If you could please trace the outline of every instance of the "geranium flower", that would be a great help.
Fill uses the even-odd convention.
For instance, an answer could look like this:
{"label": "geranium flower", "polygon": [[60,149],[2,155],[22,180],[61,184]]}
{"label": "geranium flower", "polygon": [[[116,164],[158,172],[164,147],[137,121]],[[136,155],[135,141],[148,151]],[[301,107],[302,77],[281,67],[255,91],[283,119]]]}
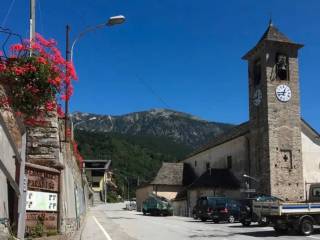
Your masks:
{"label": "geranium flower", "polygon": [[11,51],[15,51],[19,52],[20,51],[25,50],[25,47],[21,44],[15,44],[11,45],[10,49]]}

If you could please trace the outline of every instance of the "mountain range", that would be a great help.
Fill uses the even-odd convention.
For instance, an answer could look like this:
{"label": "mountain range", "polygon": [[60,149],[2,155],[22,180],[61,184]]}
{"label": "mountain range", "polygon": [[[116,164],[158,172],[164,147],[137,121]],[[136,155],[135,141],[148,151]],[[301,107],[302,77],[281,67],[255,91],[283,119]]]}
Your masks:
{"label": "mountain range", "polygon": [[146,136],[165,137],[177,143],[182,144],[191,148],[194,149],[208,142],[209,140],[218,135],[225,132],[234,125],[216,122],[210,122],[186,113],[165,109],[152,109],[147,111],[136,112],[118,116],[93,114],[89,113],[76,112],[72,114],[75,129],[89,132],[112,133],[116,133],[133,136]]}
{"label": "mountain range", "polygon": [[[229,130],[233,125],[223,123],[211,122],[200,119],[192,115],[167,109],[152,109],[148,111],[136,112],[119,116],[103,115],[78,112],[72,113],[72,118],[74,125],[74,133],[75,138],[78,143],[79,150],[84,159],[112,159],[112,168],[115,169],[128,179],[130,186],[131,196],[135,196],[135,190],[138,183],[151,181],[155,176],[163,162],[176,162],[184,158],[189,154],[202,145],[206,143],[216,136]],[[119,187],[117,192],[109,192],[108,198],[115,200],[118,194],[123,195],[127,190]],[[125,186],[126,184],[120,174],[115,176],[116,182],[118,186]]]}

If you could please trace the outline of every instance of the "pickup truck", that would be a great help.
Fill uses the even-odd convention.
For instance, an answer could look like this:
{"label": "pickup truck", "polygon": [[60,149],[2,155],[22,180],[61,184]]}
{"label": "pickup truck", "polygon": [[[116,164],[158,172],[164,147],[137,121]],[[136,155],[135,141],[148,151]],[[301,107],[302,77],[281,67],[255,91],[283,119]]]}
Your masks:
{"label": "pickup truck", "polygon": [[266,217],[274,227],[275,231],[282,233],[287,232],[290,228],[294,230],[303,235],[311,235],[314,229],[314,225],[320,225],[320,183],[310,185],[309,198],[304,202],[282,202],[284,201],[261,202],[255,201],[253,204],[253,211],[262,217]]}

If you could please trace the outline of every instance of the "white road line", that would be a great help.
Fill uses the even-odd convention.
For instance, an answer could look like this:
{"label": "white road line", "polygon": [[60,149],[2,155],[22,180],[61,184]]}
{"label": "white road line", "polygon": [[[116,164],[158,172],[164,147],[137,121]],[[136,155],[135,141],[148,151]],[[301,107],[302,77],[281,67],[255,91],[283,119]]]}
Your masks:
{"label": "white road line", "polygon": [[307,236],[308,238],[319,239],[320,239],[319,237],[311,236]]}
{"label": "white road line", "polygon": [[103,227],[98,221],[94,215],[93,218],[94,219],[96,223],[104,234],[107,240],[112,240],[112,239],[108,233],[107,233]]}

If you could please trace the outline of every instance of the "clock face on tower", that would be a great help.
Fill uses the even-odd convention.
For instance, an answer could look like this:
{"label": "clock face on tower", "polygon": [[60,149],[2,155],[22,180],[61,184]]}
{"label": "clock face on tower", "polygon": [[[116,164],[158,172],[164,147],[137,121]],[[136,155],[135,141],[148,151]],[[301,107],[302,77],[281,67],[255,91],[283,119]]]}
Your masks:
{"label": "clock face on tower", "polygon": [[290,100],[292,93],[291,95],[291,91],[290,87],[284,84],[280,84],[282,85],[278,85],[276,89],[276,95],[278,100],[282,102],[288,102]]}
{"label": "clock face on tower", "polygon": [[262,97],[262,93],[260,89],[256,89],[254,92],[253,97],[253,103],[256,107],[257,106],[261,103]]}

